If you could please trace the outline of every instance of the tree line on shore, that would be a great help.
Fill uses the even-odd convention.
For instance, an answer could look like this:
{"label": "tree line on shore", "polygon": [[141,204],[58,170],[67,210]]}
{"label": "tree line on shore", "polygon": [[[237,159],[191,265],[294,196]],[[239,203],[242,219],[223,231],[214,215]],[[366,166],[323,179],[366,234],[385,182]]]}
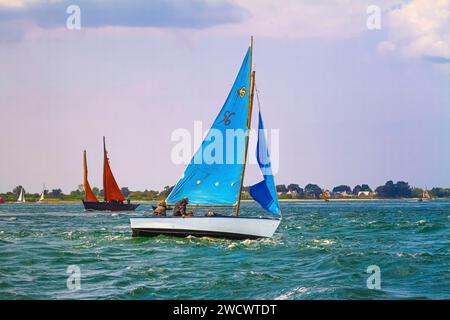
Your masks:
{"label": "tree line on shore", "polygon": [[[130,191],[128,187],[122,187],[121,191],[125,198],[144,201],[149,200],[161,200],[167,197],[173,188],[166,185],[162,191],[149,190],[139,191]],[[61,188],[43,190],[46,200],[52,200],[74,201],[78,200],[81,201],[84,197],[85,194],[83,185],[79,185],[77,189],[72,191],[69,193],[64,193]],[[40,198],[40,193],[27,193],[25,188],[21,185],[17,185],[12,191],[4,193],[0,193],[0,196],[6,201],[16,201],[23,187],[27,201],[36,201]],[[103,190],[93,186],[92,191],[100,201],[104,195]]]}
{"label": "tree line on shore", "polygon": [[[433,187],[429,190],[410,186],[407,182],[399,181],[395,183],[392,181],[387,181],[384,185],[376,187],[374,190],[367,184],[356,185],[352,188],[347,185],[339,185],[330,190],[325,189],[316,184],[309,183],[302,188],[299,184],[281,184],[276,186],[276,190],[280,199],[321,199],[323,194],[327,193],[330,198],[385,198],[389,199],[402,198],[418,198],[422,197],[424,191],[428,191],[431,197],[436,198],[450,198],[450,188]],[[153,200],[161,200],[167,198],[174,186],[165,186],[163,190],[159,191],[154,190],[134,191],[130,191],[128,187],[121,188],[124,197],[129,199],[146,201]],[[74,201],[83,199],[84,193],[83,185],[79,185],[77,189],[66,194],[59,188],[48,190],[44,190],[45,197],[48,199]],[[15,201],[19,195],[20,191],[23,187],[19,185],[10,192],[0,194],[0,197],[7,201]],[[27,199],[33,201],[37,200],[41,194],[35,193],[27,193],[25,192]],[[93,186],[92,190],[100,200],[103,196],[103,190]],[[242,199],[250,199],[249,187],[244,187],[243,192]]]}
{"label": "tree line on shore", "polygon": [[434,198],[446,198],[450,197],[450,188],[433,187],[432,189],[428,190],[410,186],[408,182],[400,181],[395,183],[391,180],[382,185],[377,187],[373,190],[368,184],[357,185],[352,188],[347,185],[339,185],[330,190],[324,189],[316,184],[308,184],[302,189],[298,184],[280,185],[276,186],[277,193],[280,198],[316,199],[320,199],[325,192],[331,198],[385,198],[389,199],[402,198],[421,198],[426,190],[430,196]]}

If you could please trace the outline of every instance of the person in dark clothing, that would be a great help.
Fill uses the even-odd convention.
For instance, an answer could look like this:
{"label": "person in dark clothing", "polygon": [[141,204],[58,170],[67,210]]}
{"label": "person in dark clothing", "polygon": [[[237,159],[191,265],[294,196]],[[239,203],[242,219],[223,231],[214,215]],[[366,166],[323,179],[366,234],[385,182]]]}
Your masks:
{"label": "person in dark clothing", "polygon": [[166,216],[167,205],[165,201],[161,201],[158,205],[157,208],[154,209],[154,213],[152,213],[156,216]]}
{"label": "person in dark clothing", "polygon": [[176,216],[185,216],[186,214],[186,210],[188,202],[188,198],[183,198],[183,199],[177,202],[174,207],[173,215]]}

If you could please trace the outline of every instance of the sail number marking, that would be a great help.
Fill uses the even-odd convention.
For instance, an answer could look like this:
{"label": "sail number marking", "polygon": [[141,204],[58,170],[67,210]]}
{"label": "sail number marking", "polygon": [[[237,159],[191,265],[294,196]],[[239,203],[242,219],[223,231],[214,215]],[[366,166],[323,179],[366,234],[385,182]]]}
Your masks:
{"label": "sail number marking", "polygon": [[223,120],[219,122],[219,124],[222,123],[224,123],[226,127],[227,126],[231,124],[231,118],[234,114],[235,116],[235,112],[225,111],[223,115]]}

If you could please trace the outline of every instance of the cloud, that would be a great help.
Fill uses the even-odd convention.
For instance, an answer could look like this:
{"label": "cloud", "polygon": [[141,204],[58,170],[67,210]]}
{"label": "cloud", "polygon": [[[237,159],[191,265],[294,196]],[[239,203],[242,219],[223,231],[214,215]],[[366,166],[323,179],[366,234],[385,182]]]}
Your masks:
{"label": "cloud", "polygon": [[438,64],[450,64],[450,58],[443,57],[431,56],[423,56],[423,59],[430,62]]}
{"label": "cloud", "polygon": [[396,49],[396,45],[393,43],[389,41],[382,41],[378,46],[378,51],[382,54],[388,54],[394,52]]}
{"label": "cloud", "polygon": [[[215,28],[226,34],[246,34],[250,33],[261,37],[300,39],[338,39],[355,37],[367,31],[366,22],[368,16],[366,11],[368,6],[373,4],[373,0],[278,0],[235,0],[239,5],[249,11],[251,15],[239,24],[222,26]],[[383,9],[387,9],[405,0],[379,0],[375,2]]]}
{"label": "cloud", "polygon": [[394,52],[404,56],[424,58],[427,61],[435,63],[446,63],[450,58],[450,0],[436,0],[432,1],[426,0],[412,0],[412,1],[389,12],[387,16],[388,22],[388,39],[379,44],[378,48],[381,53]]}
{"label": "cloud", "polygon": [[[373,4],[373,0],[272,0],[138,0],[131,1],[117,0],[104,0],[100,1],[84,0],[73,1],[65,0],[0,0],[0,21],[21,19],[31,21],[43,28],[63,27],[67,18],[66,9],[68,5],[75,3],[81,7],[82,27],[121,27],[125,29],[131,27],[162,29],[186,29],[199,31],[199,35],[210,34],[217,36],[247,36],[251,34],[261,37],[301,39],[316,38],[337,39],[354,37],[366,31],[367,7]],[[387,9],[406,0],[378,0],[377,4],[383,9]]]}
{"label": "cloud", "polygon": [[21,21],[15,21],[8,23],[4,22],[0,22],[0,44],[3,43],[12,43],[21,41],[25,36],[28,27],[27,24]]}
{"label": "cloud", "polygon": [[80,7],[81,11],[82,26],[95,28],[112,26],[127,27],[189,28],[200,29],[218,25],[241,22],[249,13],[229,0],[192,0],[188,1],[166,0],[135,0],[131,1],[111,0],[96,1],[88,0],[80,0],[76,1],[64,0],[43,1],[17,0],[0,0],[0,22],[17,20],[30,21],[43,28],[51,28],[64,27],[68,16],[66,12],[67,7],[75,3]]}

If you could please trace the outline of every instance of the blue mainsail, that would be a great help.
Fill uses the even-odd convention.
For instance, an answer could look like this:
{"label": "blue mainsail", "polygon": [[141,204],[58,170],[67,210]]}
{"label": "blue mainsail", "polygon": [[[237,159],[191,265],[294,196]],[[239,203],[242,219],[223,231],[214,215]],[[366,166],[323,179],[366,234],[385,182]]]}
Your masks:
{"label": "blue mainsail", "polygon": [[202,205],[235,205],[238,200],[244,162],[245,146],[245,138],[247,131],[248,110],[250,89],[251,55],[251,47],[246,54],[234,84],[222,108],[202,144],[193,157],[183,175],[170,194],[167,200],[168,204],[173,204],[185,197],[189,198],[189,204]]}
{"label": "blue mainsail", "polygon": [[281,212],[278,201],[273,175],[272,173],[270,159],[265,135],[263,122],[261,114],[261,111],[259,111],[258,139],[257,148],[257,158],[259,166],[264,177],[264,180],[250,187],[250,194],[254,200],[258,202],[264,209],[270,212],[274,215],[279,215]]}

